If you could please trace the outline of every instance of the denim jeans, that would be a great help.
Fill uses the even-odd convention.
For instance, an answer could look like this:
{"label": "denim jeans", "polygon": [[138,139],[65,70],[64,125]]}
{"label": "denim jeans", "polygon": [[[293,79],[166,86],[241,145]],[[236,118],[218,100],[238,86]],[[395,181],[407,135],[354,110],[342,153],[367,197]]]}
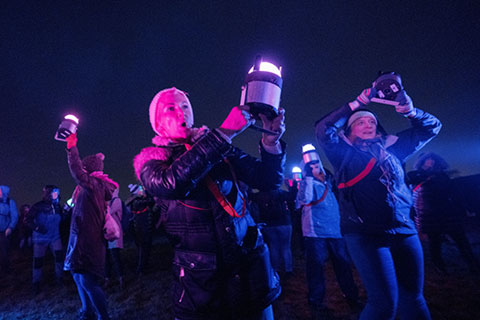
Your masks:
{"label": "denim jeans", "polygon": [[432,319],[423,295],[424,273],[423,251],[417,235],[397,235],[388,234],[380,235],[358,234],[346,234],[344,238],[353,261],[358,271],[367,292],[368,301],[359,319],[378,320],[394,319],[398,308],[399,319]]}
{"label": "denim jeans", "polygon": [[273,268],[278,272],[293,272],[293,261],[291,249],[292,229],[292,225],[281,225],[279,226],[268,226],[261,229],[264,239],[268,246],[270,250],[270,256]]}
{"label": "denim jeans", "polygon": [[83,311],[89,314],[96,313],[99,319],[105,320],[106,319],[110,319],[107,310],[107,304],[105,296],[103,291],[99,284],[98,279],[95,275],[88,273],[76,273],[72,272],[73,278],[76,284],[81,301],[82,305],[82,311]]}
{"label": "denim jeans", "polygon": [[345,243],[342,238],[326,238],[304,237],[306,260],[306,272],[308,287],[308,300],[310,305],[317,307],[322,306],[325,294],[325,286],[324,265],[329,257],[331,258],[335,274],[340,287],[348,300],[355,301],[358,299],[358,290],[353,279],[350,260],[347,252]]}

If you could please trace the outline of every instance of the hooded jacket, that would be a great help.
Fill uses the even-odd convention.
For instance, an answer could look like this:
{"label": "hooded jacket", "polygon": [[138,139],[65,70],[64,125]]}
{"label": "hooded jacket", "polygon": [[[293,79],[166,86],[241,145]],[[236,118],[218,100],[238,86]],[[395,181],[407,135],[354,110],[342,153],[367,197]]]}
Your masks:
{"label": "hooded jacket", "polygon": [[68,270],[79,273],[87,272],[103,278],[104,274],[106,247],[103,228],[105,220],[105,213],[107,202],[112,199],[112,195],[118,184],[99,171],[91,172],[86,171],[80,158],[77,146],[67,150],[69,169],[77,185],[74,195],[74,205],[71,220],[70,233],[64,266],[64,270]]}
{"label": "hooded jacket", "polygon": [[44,195],[43,199],[32,206],[26,217],[26,224],[33,230],[32,239],[34,243],[48,243],[60,239],[59,225],[62,219],[63,211],[58,202],[54,203],[51,199],[50,194],[47,189]]}
{"label": "hooded jacket", "polygon": [[[332,185],[329,176],[324,183],[311,176],[306,176],[300,181],[299,188],[297,195],[297,207],[302,207],[302,231],[304,237],[327,238],[341,238],[340,227],[340,222],[339,207],[335,196],[332,190]],[[318,203],[314,203],[321,199],[326,190],[324,200]]]}
{"label": "hooded jacket", "polygon": [[341,216],[341,225],[342,233],[392,233],[415,234],[416,232],[410,213],[412,202],[411,192],[405,182],[403,165],[406,159],[421,148],[439,133],[441,126],[440,121],[434,116],[419,109],[414,117],[409,119],[412,127],[401,132],[394,136],[384,136],[372,142],[367,151],[351,143],[339,129],[344,125],[352,112],[348,103],[330,113],[316,123],[316,136],[326,155],[334,168],[336,184],[348,182],[359,176],[367,167],[368,163],[374,158],[376,162],[369,173],[352,186],[339,189],[338,194]]}
{"label": "hooded jacket", "polygon": [[5,230],[10,228],[12,231],[16,227],[18,220],[18,212],[16,204],[14,200],[9,198],[10,187],[1,185],[0,187],[2,194],[0,201],[0,232],[5,232]]}
{"label": "hooded jacket", "polygon": [[[260,292],[262,298],[250,304],[244,304],[240,296],[228,300],[229,285],[234,275],[229,272],[232,267],[247,262],[242,260],[242,245],[248,226],[255,225],[244,203],[246,199],[236,189],[231,169],[224,159],[229,162],[237,179],[254,188],[265,190],[278,189],[282,183],[285,154],[270,154],[260,145],[261,160],[252,157],[226,142],[218,132],[206,130],[192,144],[191,150],[187,151],[184,145],[162,145],[145,148],[134,160],[135,171],[147,191],[154,196],[160,209],[164,227],[174,245],[174,272],[176,280],[173,291],[175,315],[182,319],[202,318],[202,314],[211,314],[212,310],[224,309],[231,310],[241,308],[245,309],[254,308],[256,303],[268,305],[279,295],[280,286],[273,292]],[[244,212],[243,218],[233,218],[228,215],[206,186],[205,178],[208,174],[238,213]]]}

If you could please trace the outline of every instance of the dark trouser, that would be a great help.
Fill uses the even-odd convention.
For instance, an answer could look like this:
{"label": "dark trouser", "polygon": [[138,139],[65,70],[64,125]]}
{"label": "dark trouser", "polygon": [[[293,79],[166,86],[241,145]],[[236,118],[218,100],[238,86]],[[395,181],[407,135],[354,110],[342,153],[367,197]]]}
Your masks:
{"label": "dark trouser", "polygon": [[293,272],[293,261],[291,247],[292,229],[292,225],[281,225],[279,226],[268,226],[262,228],[262,232],[264,239],[268,246],[270,250],[270,254],[272,265],[277,272]]}
{"label": "dark trouser", "polygon": [[429,243],[429,247],[433,262],[435,266],[439,268],[440,270],[445,271],[445,264],[441,252],[441,248],[443,235],[448,235],[455,243],[462,257],[468,265],[472,271],[478,271],[479,264],[474,255],[469,241],[464,231],[462,230],[454,230],[456,231],[440,232],[433,232],[427,233]]}
{"label": "dark trouser", "polygon": [[57,280],[61,280],[63,275],[63,264],[64,260],[61,241],[62,240],[58,239],[54,241],[49,243],[34,243],[33,250],[33,269],[32,282],[36,283],[40,282],[42,278],[43,272],[42,273],[44,259],[46,252],[47,248],[50,248],[55,261],[55,272]]}
{"label": "dark trouser", "polygon": [[346,248],[344,239],[304,237],[306,260],[306,273],[308,285],[308,300],[310,305],[318,307],[322,306],[325,293],[325,286],[324,265],[330,255],[335,274],[340,287],[348,300],[355,301],[358,299],[358,290],[353,279],[350,260]]}
{"label": "dark trouser", "polygon": [[96,313],[99,318],[103,320],[110,319],[107,310],[107,304],[105,296],[103,291],[99,283],[99,279],[95,275],[88,273],[78,273],[72,272],[73,278],[76,284],[81,301],[82,305],[82,311],[88,314]]}
{"label": "dark trouser", "polygon": [[359,273],[368,295],[367,304],[361,314],[360,319],[377,320],[394,319],[398,308],[399,319],[431,319],[427,305],[423,295],[424,274],[423,251],[417,235],[387,235],[347,234],[344,237],[351,257]]}
{"label": "dark trouser", "polygon": [[8,254],[9,246],[9,237],[5,237],[5,232],[3,231],[4,232],[0,232],[0,268],[2,272],[7,273],[9,270],[9,258]]}
{"label": "dark trouser", "polygon": [[136,246],[138,251],[137,268],[136,273],[139,274],[144,272],[148,265],[149,258],[152,245],[152,234],[153,230],[152,217],[151,213],[147,212],[148,213],[137,214],[134,219],[135,241]]}
{"label": "dark trouser", "polygon": [[105,273],[107,278],[110,278],[112,275],[112,268],[114,271],[116,276],[119,278],[123,277],[123,262],[122,264],[120,253],[121,249],[119,248],[112,248],[106,250],[106,260]]}

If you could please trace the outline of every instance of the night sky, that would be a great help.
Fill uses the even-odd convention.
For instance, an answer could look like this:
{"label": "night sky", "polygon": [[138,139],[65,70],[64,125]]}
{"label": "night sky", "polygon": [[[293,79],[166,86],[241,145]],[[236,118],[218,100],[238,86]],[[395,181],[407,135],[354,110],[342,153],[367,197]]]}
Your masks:
{"label": "night sky", "polygon": [[[154,95],[163,88],[174,86],[189,92],[195,115],[195,124],[218,128],[233,106],[239,103],[241,85],[257,54],[283,67],[282,105],[286,110],[287,174],[301,159],[301,145],[315,142],[313,123],[329,111],[354,98],[374,80],[379,69],[401,73],[404,86],[416,106],[436,115],[444,124],[440,135],[422,150],[440,153],[460,175],[480,174],[480,61],[480,26],[477,13],[480,9],[477,1],[338,1],[234,1],[108,1],[89,2],[85,1],[3,1],[0,10],[0,36],[1,92],[0,183],[12,187],[11,195],[19,205],[39,201],[44,184],[55,184],[60,186],[64,201],[69,198],[75,186],[67,167],[65,144],[54,140],[53,136],[64,115],[74,113],[79,117],[78,144],[81,156],[103,151],[106,156],[104,171],[121,184],[121,197],[127,198],[127,185],[135,181],[131,163],[134,156],[145,146],[149,146],[153,133],[148,120],[148,106]],[[408,127],[408,121],[395,113],[392,107],[373,104],[372,108],[390,134]],[[248,130],[233,140],[234,144],[257,156],[259,132]],[[408,170],[418,156],[414,156],[407,163]]]}

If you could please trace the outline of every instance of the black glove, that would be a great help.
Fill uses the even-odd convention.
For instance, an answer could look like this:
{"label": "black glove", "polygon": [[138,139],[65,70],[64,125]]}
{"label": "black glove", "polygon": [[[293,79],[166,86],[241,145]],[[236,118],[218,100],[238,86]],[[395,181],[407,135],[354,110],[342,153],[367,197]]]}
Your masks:
{"label": "black glove", "polygon": [[306,164],[304,170],[305,168],[305,176],[313,177],[313,171],[312,167],[308,164]]}

